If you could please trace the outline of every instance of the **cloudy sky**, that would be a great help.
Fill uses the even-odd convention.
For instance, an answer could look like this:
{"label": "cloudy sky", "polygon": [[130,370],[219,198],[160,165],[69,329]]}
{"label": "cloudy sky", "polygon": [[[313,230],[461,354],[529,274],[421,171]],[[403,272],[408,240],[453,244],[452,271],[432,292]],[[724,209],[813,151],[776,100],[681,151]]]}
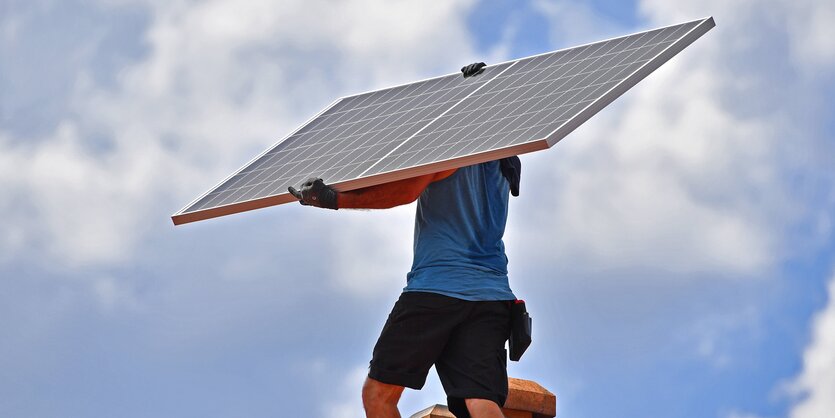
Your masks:
{"label": "cloudy sky", "polygon": [[[168,216],[340,96],[447,73],[475,60],[496,62],[713,15],[718,26],[549,151],[526,155],[521,197],[512,200],[507,239],[512,288],[528,303],[535,321],[535,342],[522,362],[510,364],[510,375],[535,380],[557,394],[560,417],[827,418],[835,413],[835,82],[835,3],[824,0],[475,1],[336,1],[0,0],[0,417],[360,417],[359,393],[373,344],[410,267],[413,205],[386,211],[322,211],[290,204],[174,228]],[[405,416],[445,399],[434,373],[422,392],[406,391],[400,408]]]}

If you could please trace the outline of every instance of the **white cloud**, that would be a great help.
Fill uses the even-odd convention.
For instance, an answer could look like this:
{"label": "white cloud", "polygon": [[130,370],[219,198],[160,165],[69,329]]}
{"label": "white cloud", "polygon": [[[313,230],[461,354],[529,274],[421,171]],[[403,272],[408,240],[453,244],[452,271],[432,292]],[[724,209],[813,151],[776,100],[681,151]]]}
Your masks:
{"label": "white cloud", "polygon": [[[755,60],[764,40],[776,36],[772,25],[757,25],[758,15],[780,16],[782,12],[753,1],[729,2],[669,2],[649,0],[640,3],[641,12],[651,20],[650,26],[666,25],[715,14],[719,25],[632,89],[614,105],[600,113],[545,154],[528,157],[526,190],[537,189],[520,200],[522,216],[512,226],[523,231],[513,235],[510,247],[523,246],[521,253],[534,254],[531,258],[556,257],[562,265],[584,265],[596,268],[647,267],[673,273],[757,277],[796,251],[786,244],[788,230],[808,220],[810,208],[800,201],[787,173],[801,171],[820,176],[821,167],[807,165],[804,153],[824,138],[803,134],[815,128],[797,126],[796,121],[806,115],[802,107],[789,108],[769,105],[780,93],[798,103],[813,102],[818,93]],[[540,7],[557,27],[572,16],[559,5],[541,3]],[[575,19],[591,30],[596,24],[593,14],[590,19]]]}
{"label": "white cloud", "polygon": [[587,2],[581,2],[536,0],[532,2],[533,9],[549,19],[549,27],[551,42],[558,45],[572,46],[597,41],[609,37],[622,35],[625,27],[596,13]]}
{"label": "white cloud", "polygon": [[809,67],[824,66],[831,70],[835,63],[835,26],[831,23],[835,21],[835,3],[830,1],[804,0],[792,2],[791,13],[788,17],[788,26],[792,34],[790,38],[793,48],[793,53]]}
{"label": "white cloud", "polygon": [[[8,255],[32,249],[44,251],[71,265],[83,264],[97,260],[119,261],[138,239],[136,231],[141,230],[143,201],[152,186],[155,165],[163,162],[170,163],[154,143],[133,143],[117,154],[97,157],[84,147],[84,141],[75,122],[68,121],[60,124],[48,141],[39,141],[33,146],[15,145],[6,141],[0,141],[0,150],[4,156],[2,189],[9,198],[1,207],[8,222],[3,230],[4,253]],[[143,158],[131,158],[139,154]]]}
{"label": "white cloud", "polygon": [[395,294],[405,285],[405,276],[411,264],[412,258],[412,235],[414,220],[415,205],[411,204],[384,211],[360,211],[340,210],[338,224],[334,225],[340,232],[331,236],[331,246],[328,250],[330,274],[336,285],[354,295],[362,297],[374,297]]}
{"label": "white cloud", "polygon": [[[734,196],[752,189],[771,186],[768,181],[753,178],[752,168],[768,170],[768,157],[752,161],[747,158],[750,145],[756,146],[769,123],[737,120],[729,116],[715,92],[723,87],[722,77],[697,62],[710,59],[706,44],[698,44],[640,84],[621,101],[616,115],[605,112],[572,134],[550,152],[556,163],[535,157],[528,179],[536,178],[550,189],[550,194],[537,196],[540,200],[523,226],[526,237],[540,237],[533,245],[573,261],[601,266],[657,266],[670,271],[734,271],[748,273],[764,267],[771,260],[772,228],[767,219],[759,219],[758,209],[737,200]],[[552,236],[541,237],[544,225],[554,232]],[[747,159],[746,163],[745,172],[740,172],[739,158]],[[528,180],[528,191],[535,181]]]}
{"label": "white cloud", "polygon": [[828,305],[815,316],[812,322],[812,333],[811,340],[803,355],[803,365],[801,373],[797,376],[789,386],[790,391],[801,399],[792,407],[789,417],[794,418],[830,418],[835,410],[835,274],[828,284]]}
{"label": "white cloud", "polygon": [[661,0],[645,0],[640,3],[641,10],[656,21],[665,19],[686,20],[711,15],[716,16],[719,24],[724,26],[737,25],[741,19],[754,30],[774,27],[779,30],[785,30],[790,47],[791,59],[797,62],[798,67],[805,70],[815,69],[814,73],[819,73],[819,66],[829,67],[835,64],[835,28],[831,23],[835,18],[835,4],[829,1],[809,0],[773,0],[766,2],[756,0],[718,1],[705,1],[665,2]]}
{"label": "white cloud", "polygon": [[331,385],[331,401],[325,404],[322,408],[322,416],[329,418],[353,418],[362,415],[363,408],[362,404],[361,391],[363,383],[368,372],[367,366],[357,366],[344,375],[343,380],[337,384]]}
{"label": "white cloud", "polygon": [[[738,243],[717,248],[716,257],[732,263],[724,267],[751,274],[796,253],[796,246],[821,245],[830,242],[832,201],[797,184],[779,180],[803,173],[831,185],[831,159],[809,155],[827,149],[822,127],[828,123],[815,104],[832,107],[820,98],[819,86],[810,88],[803,76],[827,74],[833,62],[832,25],[821,25],[835,10],[831,2],[806,2],[772,1],[767,6],[757,1],[666,2],[658,0],[641,1],[641,10],[655,22],[676,21],[714,14],[718,27],[693,46],[703,44],[701,58],[686,50],[686,59],[675,58],[679,71],[684,68],[693,75],[703,72],[704,82],[687,89],[688,76],[678,85],[668,81],[664,89],[652,93],[659,97],[671,97],[661,109],[671,110],[706,118],[703,124],[673,122],[679,129],[655,121],[647,126],[660,126],[674,138],[686,137],[686,143],[671,153],[680,172],[689,173],[684,184],[689,196],[710,198],[702,201],[717,211],[713,221],[736,226]],[[793,382],[792,390],[804,398],[790,411],[793,418],[829,417],[835,409],[835,310],[835,282],[834,278],[829,287],[830,304],[814,321],[813,339],[805,353],[803,373]],[[726,324],[707,324],[702,327],[704,354],[716,359],[715,335],[720,335]],[[811,232],[801,239],[785,231],[802,224]],[[695,221],[689,226],[705,232],[711,225]],[[750,416],[735,411],[732,416]],[[759,316],[754,312],[747,322]],[[721,239],[730,244],[735,240]]]}
{"label": "white cloud", "polygon": [[[428,5],[404,1],[329,2],[319,1],[189,2],[102,2],[106,7],[143,6],[150,10],[150,24],[145,33],[147,54],[134,64],[120,70],[115,87],[102,85],[86,74],[78,74],[71,109],[53,132],[31,142],[37,145],[21,146],[27,139],[0,132],[4,191],[13,191],[17,199],[0,203],[9,225],[0,230],[1,251],[7,259],[39,247],[45,255],[62,264],[106,264],[124,260],[148,230],[169,225],[165,217],[280,137],[338,95],[350,93],[457,69],[462,56],[472,55],[464,18],[473,1],[465,0]],[[90,139],[94,137],[107,139],[104,151]]]}

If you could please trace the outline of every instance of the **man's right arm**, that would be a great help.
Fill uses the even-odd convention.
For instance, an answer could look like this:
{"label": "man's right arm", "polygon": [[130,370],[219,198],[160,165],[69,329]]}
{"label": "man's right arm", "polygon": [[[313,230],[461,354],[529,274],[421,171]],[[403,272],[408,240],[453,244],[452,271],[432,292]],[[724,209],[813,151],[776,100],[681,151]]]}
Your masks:
{"label": "man's right arm", "polygon": [[416,177],[345,192],[338,193],[338,208],[371,209],[386,209],[410,203],[416,200],[427,186],[435,181],[441,180],[453,174],[455,169],[417,177]]}
{"label": "man's right arm", "polygon": [[311,178],[303,183],[300,190],[289,186],[288,191],[304,205],[308,205],[333,209],[343,208],[366,209],[385,209],[409,203],[415,201],[426,187],[433,182],[446,178],[454,173],[455,169],[363,188],[346,192],[338,192],[330,186],[326,185],[321,178]]}

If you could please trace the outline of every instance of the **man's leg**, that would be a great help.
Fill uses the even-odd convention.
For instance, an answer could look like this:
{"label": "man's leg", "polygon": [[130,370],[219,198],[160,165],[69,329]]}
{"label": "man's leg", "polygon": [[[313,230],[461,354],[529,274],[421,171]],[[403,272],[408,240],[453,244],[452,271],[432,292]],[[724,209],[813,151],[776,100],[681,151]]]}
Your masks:
{"label": "man's leg", "polygon": [[363,400],[367,416],[375,418],[399,417],[396,406],[405,386],[417,390],[423,387],[429,370],[444,348],[450,332],[463,317],[461,310],[464,301],[437,294],[420,292],[404,292],[394,307],[374,348],[368,376],[363,389]]}
{"label": "man's leg", "polygon": [[485,418],[502,417],[500,407],[506,400],[508,389],[505,342],[510,331],[510,302],[492,301],[494,302],[471,302],[472,308],[465,321],[456,327],[435,366],[447,395],[447,401],[451,412],[460,418]]}
{"label": "man's leg", "polygon": [[465,399],[466,406],[472,418],[505,418],[498,405],[494,402],[489,400],[473,398]]}
{"label": "man's leg", "polygon": [[362,398],[365,411],[367,418],[401,418],[397,407],[398,402],[405,387],[380,382],[369,377],[365,381],[362,392]]}

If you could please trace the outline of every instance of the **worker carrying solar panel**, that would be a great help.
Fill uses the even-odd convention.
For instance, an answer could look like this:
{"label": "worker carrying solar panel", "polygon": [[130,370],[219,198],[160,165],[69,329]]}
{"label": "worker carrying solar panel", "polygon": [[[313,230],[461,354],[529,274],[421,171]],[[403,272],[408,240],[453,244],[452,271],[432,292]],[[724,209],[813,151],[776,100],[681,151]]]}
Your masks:
{"label": "worker carrying solar panel", "polygon": [[[519,157],[508,158],[345,192],[338,192],[319,178],[308,179],[298,190],[290,186],[289,191],[301,204],[331,209],[348,208],[380,209],[393,207],[417,201],[414,241],[414,261],[403,292],[393,308],[374,349],[362,395],[367,417],[397,416],[397,404],[404,388],[421,389],[433,364],[447,393],[450,410],[458,417],[499,417],[508,392],[505,344],[510,334],[512,311],[526,315],[523,303],[519,303],[508,285],[507,260],[502,239],[507,219],[509,195],[518,196],[521,167]],[[484,63],[475,63],[462,68],[463,77],[477,76],[483,71]],[[512,353],[512,359],[518,360],[519,353]],[[529,334],[529,318],[526,322]]]}

